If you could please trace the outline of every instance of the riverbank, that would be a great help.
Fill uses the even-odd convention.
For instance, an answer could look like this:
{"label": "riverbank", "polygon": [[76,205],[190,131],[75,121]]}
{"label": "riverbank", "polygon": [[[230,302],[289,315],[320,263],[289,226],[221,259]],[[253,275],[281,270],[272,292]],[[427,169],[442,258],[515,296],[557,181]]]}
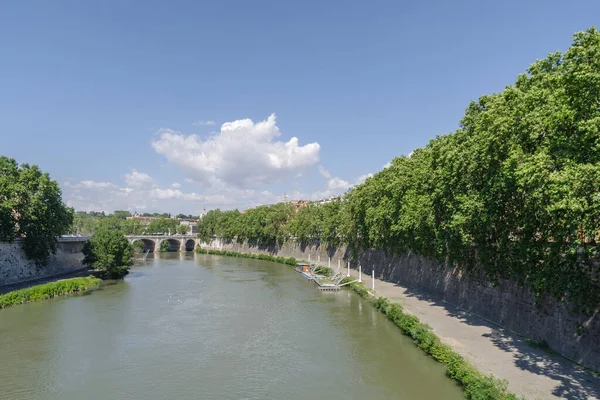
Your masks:
{"label": "riverbank", "polygon": [[[375,278],[375,296],[386,298],[390,304],[399,305],[404,312],[414,316],[431,329],[442,343],[449,346],[482,373],[507,381],[509,391],[530,399],[553,399],[558,398],[581,399],[600,399],[600,377],[578,365],[556,354],[532,346],[528,340],[479,317],[469,313],[449,303],[435,298],[425,293],[412,290],[395,283]],[[362,279],[366,287],[372,287],[372,278],[362,273]],[[358,279],[358,271],[351,270],[351,276]]]}
{"label": "riverbank", "polygon": [[[550,399],[561,398],[586,399],[600,399],[600,378],[595,374],[565,358],[541,348],[536,348],[525,338],[463,309],[444,299],[423,291],[383,279],[376,279],[376,295],[386,297],[391,303],[400,304],[405,312],[416,316],[423,323],[429,326],[444,344],[448,345],[456,352],[485,375],[491,375],[499,379],[508,381],[508,391],[530,399]],[[217,241],[210,243],[210,253],[214,253],[215,243],[222,251],[231,253],[250,252],[255,255],[269,253],[306,259],[312,254],[311,260],[321,258],[321,265],[327,265],[327,254],[317,247],[301,247],[295,244],[287,244],[277,251],[270,248],[262,248],[235,243],[227,244]],[[346,265],[347,254],[341,248],[334,253],[330,254],[332,267],[340,260],[342,267]],[[370,270],[362,275],[367,287],[371,288]],[[401,266],[391,272],[405,272],[410,268]],[[351,268],[350,272],[353,277],[358,278],[358,271]],[[376,277],[381,275],[376,268]]]}
{"label": "riverbank", "polygon": [[[370,301],[373,306],[382,313],[399,328],[402,333],[412,338],[417,346],[428,355],[445,366],[447,376],[460,384],[463,388],[466,399],[483,399],[516,400],[517,396],[507,391],[507,382],[499,380],[490,375],[486,376],[467,362],[447,344],[443,344],[427,325],[423,324],[414,316],[403,312],[402,307],[397,304],[392,304],[384,297],[376,297],[368,291],[363,283],[355,282],[347,285],[362,297]],[[283,263],[296,266],[297,260],[293,258],[276,257],[266,254],[241,253],[231,251],[203,249],[198,248],[196,253],[230,256],[265,260]],[[331,269],[319,266],[323,273],[332,273]],[[352,278],[347,278],[349,283]]]}
{"label": "riverbank", "polygon": [[0,295],[0,309],[20,304],[54,298],[60,296],[68,295],[98,288],[101,282],[99,278],[88,276],[61,280],[28,287],[23,289],[16,290]]}
{"label": "riverbank", "polygon": [[491,399],[516,400],[518,396],[507,391],[508,382],[497,379],[491,375],[484,375],[457,353],[448,345],[441,342],[440,338],[436,335],[428,325],[424,324],[414,315],[405,312],[399,304],[390,303],[386,297],[378,297],[367,289],[364,283],[353,281],[354,277],[347,277],[342,283],[349,282],[349,287],[362,297],[370,301],[375,308],[382,313],[400,329],[402,333],[412,338],[416,346],[433,358],[444,365],[446,369],[446,375],[460,384],[463,388],[465,395],[468,399]]}

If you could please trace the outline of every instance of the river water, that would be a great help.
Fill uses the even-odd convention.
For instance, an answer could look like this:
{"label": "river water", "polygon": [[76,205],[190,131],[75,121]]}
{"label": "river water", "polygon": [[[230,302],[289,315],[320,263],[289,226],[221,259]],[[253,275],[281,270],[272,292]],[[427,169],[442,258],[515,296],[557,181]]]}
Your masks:
{"label": "river water", "polygon": [[349,291],[322,293],[288,266],[264,261],[187,253],[162,255],[134,268],[125,281],[105,287],[89,295],[68,297],[0,310],[0,399],[59,399],[63,400],[90,399],[458,399],[463,399],[462,391],[444,375],[443,367],[426,356],[386,318],[360,297]]}

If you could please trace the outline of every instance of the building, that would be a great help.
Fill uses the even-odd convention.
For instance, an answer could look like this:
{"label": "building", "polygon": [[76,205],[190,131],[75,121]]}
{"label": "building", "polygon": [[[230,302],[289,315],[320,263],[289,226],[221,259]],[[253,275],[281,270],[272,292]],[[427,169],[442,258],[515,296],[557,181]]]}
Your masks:
{"label": "building", "polygon": [[321,205],[329,203],[337,199],[339,199],[342,197],[340,196],[332,196],[332,197],[325,199],[317,200],[313,203]]}
{"label": "building", "polygon": [[126,220],[135,220],[139,221],[143,224],[147,225],[148,224],[154,219],[156,219],[156,218],[145,216],[142,215],[137,213],[134,213],[132,216],[128,217],[126,217]]}
{"label": "building", "polygon": [[296,211],[297,211],[301,208],[306,206],[309,202],[306,200],[293,200],[295,201],[290,201],[286,203],[293,205]]}

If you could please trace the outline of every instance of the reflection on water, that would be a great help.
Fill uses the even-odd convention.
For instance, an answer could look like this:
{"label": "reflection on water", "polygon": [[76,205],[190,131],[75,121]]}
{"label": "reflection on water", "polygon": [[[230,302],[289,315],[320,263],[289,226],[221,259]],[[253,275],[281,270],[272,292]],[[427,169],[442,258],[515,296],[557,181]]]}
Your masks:
{"label": "reflection on water", "polygon": [[309,282],[283,265],[265,261],[205,255],[168,253],[152,257],[135,267],[124,282],[103,288],[89,296],[71,297],[0,310],[0,360],[0,399],[7,399],[329,399],[462,399],[461,390],[443,375],[443,367],[425,356],[384,317],[359,297],[348,291],[333,293],[320,292]]}

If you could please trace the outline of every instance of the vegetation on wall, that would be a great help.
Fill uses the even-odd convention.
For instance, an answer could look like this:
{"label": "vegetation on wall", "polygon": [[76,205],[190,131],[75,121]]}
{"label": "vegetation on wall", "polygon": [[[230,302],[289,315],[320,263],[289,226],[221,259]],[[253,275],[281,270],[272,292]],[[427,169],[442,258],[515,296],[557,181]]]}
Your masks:
{"label": "vegetation on wall", "polygon": [[292,257],[287,258],[279,256],[274,256],[267,254],[261,254],[243,253],[224,250],[217,250],[205,249],[198,247],[195,251],[199,254],[203,254],[218,255],[243,258],[258,259],[260,260],[276,262],[289,265],[296,266],[298,261]]}
{"label": "vegetation on wall", "polygon": [[61,198],[61,191],[56,181],[50,179],[49,175],[43,172],[35,165],[19,164],[14,160],[0,155],[0,241],[12,242],[16,237],[22,238],[22,246],[27,257],[33,260],[39,265],[45,265],[50,254],[56,253],[57,237],[69,231],[73,217],[72,210],[66,207]]}
{"label": "vegetation on wall", "polygon": [[265,244],[280,244],[290,237],[305,243],[315,239],[331,246],[344,242],[353,249],[378,248],[396,254],[413,252],[471,272],[482,270],[493,284],[504,277],[526,283],[538,297],[548,293],[560,300],[570,300],[580,311],[589,312],[600,305],[600,285],[594,263],[598,256],[596,243],[600,229],[600,32],[593,28],[575,35],[572,45],[565,54],[556,53],[536,62],[510,86],[500,93],[484,96],[469,105],[457,131],[434,139],[424,148],[415,150],[410,157],[398,157],[386,168],[348,192],[343,199],[322,205],[310,204],[296,212],[287,204],[258,207],[245,212],[213,210],[207,213],[198,225],[199,237],[205,240],[218,236],[227,239],[258,241]]}

